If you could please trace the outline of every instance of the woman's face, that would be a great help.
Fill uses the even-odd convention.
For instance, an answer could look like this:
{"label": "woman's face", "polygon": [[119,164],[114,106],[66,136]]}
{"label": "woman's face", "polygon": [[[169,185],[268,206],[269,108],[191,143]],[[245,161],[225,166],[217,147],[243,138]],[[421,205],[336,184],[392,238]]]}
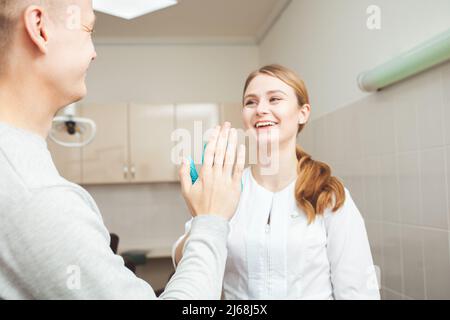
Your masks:
{"label": "woman's face", "polygon": [[276,135],[272,134],[274,130],[278,130],[279,145],[283,145],[288,142],[296,140],[299,123],[304,123],[308,120],[310,107],[307,105],[306,111],[299,107],[297,98],[294,89],[279,79],[268,75],[258,75],[250,82],[244,95],[243,120],[245,128],[254,132],[258,142],[268,139],[271,143]]}

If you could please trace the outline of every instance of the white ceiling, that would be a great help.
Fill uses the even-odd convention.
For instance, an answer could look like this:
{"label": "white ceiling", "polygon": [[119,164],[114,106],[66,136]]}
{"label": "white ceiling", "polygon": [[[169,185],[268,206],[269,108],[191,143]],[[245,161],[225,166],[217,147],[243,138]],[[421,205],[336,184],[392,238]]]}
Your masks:
{"label": "white ceiling", "polygon": [[260,41],[290,2],[292,0],[177,0],[179,4],[129,21],[97,12],[97,20],[95,34],[96,38],[101,40],[114,39],[137,39],[178,40],[193,41],[205,39],[227,42],[234,41],[256,43]]}

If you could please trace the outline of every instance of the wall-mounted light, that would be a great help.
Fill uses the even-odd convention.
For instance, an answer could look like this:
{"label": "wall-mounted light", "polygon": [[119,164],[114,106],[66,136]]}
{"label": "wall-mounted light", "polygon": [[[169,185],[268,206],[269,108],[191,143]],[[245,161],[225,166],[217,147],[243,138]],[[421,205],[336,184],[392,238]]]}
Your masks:
{"label": "wall-mounted light", "polygon": [[129,20],[146,14],[172,6],[177,4],[177,0],[93,0],[93,6],[94,10],[125,19]]}
{"label": "wall-mounted light", "polygon": [[[63,109],[63,115],[57,116],[53,119],[52,127],[49,134],[50,139],[62,146],[70,148],[78,148],[86,146],[93,141],[96,135],[97,128],[95,123],[93,120],[86,118],[76,117],[76,112],[77,104],[72,104]],[[78,142],[71,142],[67,140],[71,136],[77,138]]]}
{"label": "wall-mounted light", "polygon": [[362,91],[370,92],[379,90],[438,65],[450,60],[450,29],[428,40],[416,47],[375,68],[369,71],[361,73],[358,77],[357,81],[359,86]]}

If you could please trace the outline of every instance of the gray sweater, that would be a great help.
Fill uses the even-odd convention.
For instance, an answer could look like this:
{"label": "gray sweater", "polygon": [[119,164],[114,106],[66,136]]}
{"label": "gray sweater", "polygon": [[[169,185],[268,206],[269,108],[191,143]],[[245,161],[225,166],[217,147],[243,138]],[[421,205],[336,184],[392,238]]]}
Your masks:
{"label": "gray sweater", "polygon": [[[123,258],[113,253],[109,246],[110,238],[99,211],[93,199],[83,188],[64,179],[59,175],[54,165],[44,139],[31,133],[0,123],[0,298],[7,299],[155,299],[156,297],[150,285],[138,278],[124,266]],[[194,218],[190,236],[184,248],[183,257],[174,275],[160,299],[220,299],[226,256],[226,242],[229,230],[228,222],[222,218],[210,216]]]}

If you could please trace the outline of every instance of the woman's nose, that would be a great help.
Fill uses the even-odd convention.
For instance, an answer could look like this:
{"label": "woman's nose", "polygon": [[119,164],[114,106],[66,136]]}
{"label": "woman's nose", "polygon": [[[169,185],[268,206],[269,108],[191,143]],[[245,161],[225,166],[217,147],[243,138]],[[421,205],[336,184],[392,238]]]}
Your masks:
{"label": "woman's nose", "polygon": [[270,110],[268,104],[264,102],[260,102],[257,106],[256,111],[257,114],[266,114],[270,112]]}

